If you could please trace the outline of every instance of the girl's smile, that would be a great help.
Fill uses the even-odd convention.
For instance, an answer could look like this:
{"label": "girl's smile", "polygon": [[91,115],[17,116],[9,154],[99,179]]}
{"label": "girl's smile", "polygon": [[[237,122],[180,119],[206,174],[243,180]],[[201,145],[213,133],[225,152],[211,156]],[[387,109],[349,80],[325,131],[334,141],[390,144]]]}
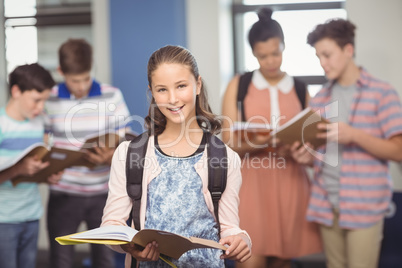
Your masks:
{"label": "girl's smile", "polygon": [[196,109],[195,107],[197,94],[199,94],[201,86],[201,78],[196,78],[188,67],[182,64],[170,63],[164,63],[156,68],[152,75],[152,82],[151,87],[152,95],[158,108],[166,118],[168,124],[180,124],[191,121],[196,115]]}
{"label": "girl's smile", "polygon": [[183,105],[183,106],[175,108],[166,108],[169,110],[173,113],[178,113],[182,110],[185,105]]}

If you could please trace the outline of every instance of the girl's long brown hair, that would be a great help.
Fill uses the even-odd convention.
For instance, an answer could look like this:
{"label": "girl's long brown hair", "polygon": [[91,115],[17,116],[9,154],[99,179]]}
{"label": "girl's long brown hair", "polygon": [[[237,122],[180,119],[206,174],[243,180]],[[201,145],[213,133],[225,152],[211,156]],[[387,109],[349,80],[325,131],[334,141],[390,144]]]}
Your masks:
{"label": "girl's long brown hair", "polygon": [[[179,46],[168,45],[159,49],[152,54],[148,62],[147,73],[149,88],[151,88],[152,82],[152,74],[162,63],[173,64],[181,64],[189,67],[196,80],[200,77],[197,64],[195,59],[191,52],[184,48]],[[207,93],[202,80],[202,86],[199,94],[196,98],[196,112],[197,122],[201,129],[214,134],[219,132],[221,129],[221,121],[212,112],[208,102]],[[145,119],[145,124],[149,134],[152,135],[159,135],[165,130],[166,124],[166,118],[157,106],[153,97],[152,96],[149,112]]]}

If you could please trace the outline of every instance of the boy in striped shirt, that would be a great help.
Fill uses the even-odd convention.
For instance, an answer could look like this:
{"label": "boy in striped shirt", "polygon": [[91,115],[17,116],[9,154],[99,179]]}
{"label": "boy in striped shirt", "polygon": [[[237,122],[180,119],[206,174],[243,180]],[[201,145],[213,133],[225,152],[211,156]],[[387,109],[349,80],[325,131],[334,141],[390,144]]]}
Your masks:
{"label": "boy in striped shirt", "polygon": [[[20,183],[14,186],[10,180],[20,175],[32,175],[46,167],[49,163],[43,163],[33,155],[18,161],[15,165],[0,172],[0,267],[34,268],[36,264],[37,246],[39,227],[39,220],[43,213],[43,209],[40,194],[37,183]],[[6,106],[0,109],[0,166],[18,157],[28,147],[36,143],[44,141],[44,121],[42,115],[44,104],[50,94],[51,89],[55,83],[49,72],[38,63],[19,66],[9,74],[9,82],[10,98]],[[62,174],[55,174],[48,178],[48,183],[56,183]]]}
{"label": "boy in striped shirt", "polygon": [[[47,117],[46,132],[52,135],[54,146],[79,151],[88,135],[99,135],[107,131],[124,133],[129,113],[121,91],[114,87],[104,84],[100,84],[91,77],[92,61],[92,47],[83,39],[69,39],[59,47],[59,71],[65,81],[54,88],[45,108]],[[50,249],[50,267],[71,268],[74,261],[73,250],[72,246],[61,246],[55,241],[56,237],[76,232],[81,222],[85,222],[88,229],[100,227],[104,206],[107,198],[110,163],[114,150],[101,145],[93,151],[87,151],[87,157],[96,167],[75,166],[66,169],[59,183],[50,187],[47,218]],[[97,268],[114,267],[114,253],[104,245],[91,245],[92,266]]]}
{"label": "boy in striped shirt", "polygon": [[[328,139],[326,146],[317,150],[314,165],[315,172],[307,218],[320,224],[320,229],[329,268],[340,267],[351,268],[358,267],[373,268],[378,266],[384,218],[388,210],[392,194],[392,187],[387,160],[402,161],[402,110],[397,91],[387,83],[375,78],[364,69],[357,66],[354,61],[355,49],[354,45],[355,27],[349,20],[337,19],[317,26],[308,36],[308,43],[313,46],[329,81],[310,102],[311,107],[333,122],[327,125],[323,124],[317,127],[327,131],[317,136]],[[313,163],[313,157],[304,147],[297,149],[298,143],[292,149],[294,158],[302,163]]]}

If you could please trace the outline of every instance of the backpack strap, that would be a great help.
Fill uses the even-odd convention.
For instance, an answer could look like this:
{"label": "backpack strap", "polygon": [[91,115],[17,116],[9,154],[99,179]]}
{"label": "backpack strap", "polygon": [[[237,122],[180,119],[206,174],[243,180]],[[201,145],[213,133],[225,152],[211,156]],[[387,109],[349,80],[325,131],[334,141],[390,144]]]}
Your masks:
{"label": "backpack strap", "polygon": [[[129,196],[133,202],[133,206],[130,217],[134,222],[135,229],[139,230],[141,229],[139,216],[141,203],[143,172],[149,136],[147,132],[146,132],[134,138],[130,143],[127,151],[126,168],[126,189]],[[210,192],[214,207],[214,214],[217,222],[218,232],[220,237],[219,208],[219,201],[226,187],[228,162],[227,155],[226,146],[220,139],[208,132],[207,133],[207,144],[206,142],[208,158],[208,189]],[[136,259],[132,257],[131,268],[135,268],[137,263]]]}
{"label": "backpack strap", "polygon": [[301,104],[303,110],[305,108],[306,104],[306,91],[307,91],[305,83],[298,79],[294,78],[295,89],[299,100]]}
{"label": "backpack strap", "polygon": [[245,97],[247,94],[249,85],[251,82],[253,74],[253,72],[246,72],[239,77],[239,82],[237,96],[237,102],[238,108],[241,114],[241,119],[242,121],[246,121],[244,107],[244,101]]}
{"label": "backpack strap", "polygon": [[[132,140],[129,145],[127,152],[126,169],[126,177],[127,182],[126,186],[128,195],[133,201],[133,207],[131,215],[135,229],[140,230],[139,212],[140,208],[142,193],[142,188],[143,170],[149,135],[147,133],[143,133]],[[217,222],[219,223],[219,217],[218,213],[219,209],[219,201],[226,187],[228,162],[226,147],[224,143],[217,137],[206,131],[207,138],[208,170],[208,189],[210,192],[214,205],[214,211]]]}
{"label": "backpack strap", "polygon": [[228,163],[226,147],[224,143],[220,139],[214,135],[208,132],[206,133],[207,137],[208,171],[208,189],[211,195],[214,207],[214,214],[216,219],[218,230],[219,238],[220,236],[219,206],[219,202],[224,191],[226,187],[227,179],[227,175]]}
{"label": "backpack strap", "polygon": [[[145,163],[145,156],[146,154],[149,136],[147,132],[145,132],[140,135],[132,139],[128,147],[127,153],[126,164],[126,189],[129,196],[132,199],[133,205],[129,219],[129,222],[134,221],[134,226],[136,230],[141,230],[140,219],[140,208],[141,204],[142,190],[143,170]],[[131,259],[131,264],[130,268],[137,268],[137,261],[133,256]]]}
{"label": "backpack strap", "polygon": [[128,194],[133,202],[133,206],[131,214],[132,219],[134,222],[134,226],[136,230],[140,230],[140,220],[139,215],[141,202],[142,192],[142,184],[145,159],[149,137],[147,132],[145,132],[140,135],[134,138],[130,143],[127,151],[126,166],[126,189]]}

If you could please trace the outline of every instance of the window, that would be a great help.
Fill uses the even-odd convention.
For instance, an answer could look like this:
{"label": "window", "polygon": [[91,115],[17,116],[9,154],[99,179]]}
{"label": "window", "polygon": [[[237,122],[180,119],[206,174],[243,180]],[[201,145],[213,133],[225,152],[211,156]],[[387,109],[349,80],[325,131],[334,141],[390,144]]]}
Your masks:
{"label": "window", "polygon": [[270,7],[274,12],[272,17],[280,23],[284,32],[285,44],[285,49],[283,55],[282,69],[291,75],[299,78],[308,84],[310,94],[314,95],[325,81],[324,73],[315,54],[315,50],[306,43],[307,35],[316,25],[324,22],[332,18],[346,18],[346,11],[343,7],[344,1],[324,1],[312,0],[308,1],[294,0],[244,0],[242,4],[234,4],[233,8],[234,30],[235,72],[239,73],[256,69],[258,68],[258,63],[253,55],[247,39],[248,32],[251,27],[258,19],[256,12],[260,7]]}
{"label": "window", "polygon": [[92,38],[90,0],[4,0],[5,34],[5,40],[6,70],[8,75],[15,67],[24,64],[28,64],[38,62],[51,71],[52,74],[56,81],[62,81],[56,70],[58,65],[57,56],[57,50],[61,43],[68,38],[85,38],[90,44]]}
{"label": "window", "polygon": [[4,14],[6,18],[13,17],[17,17],[13,21],[5,19],[5,41],[7,69],[7,73],[10,73],[16,66],[24,64],[37,62],[37,36],[36,27],[32,27],[35,23],[35,19],[31,18],[36,14],[36,1],[34,0],[17,1],[9,0],[4,0]]}

